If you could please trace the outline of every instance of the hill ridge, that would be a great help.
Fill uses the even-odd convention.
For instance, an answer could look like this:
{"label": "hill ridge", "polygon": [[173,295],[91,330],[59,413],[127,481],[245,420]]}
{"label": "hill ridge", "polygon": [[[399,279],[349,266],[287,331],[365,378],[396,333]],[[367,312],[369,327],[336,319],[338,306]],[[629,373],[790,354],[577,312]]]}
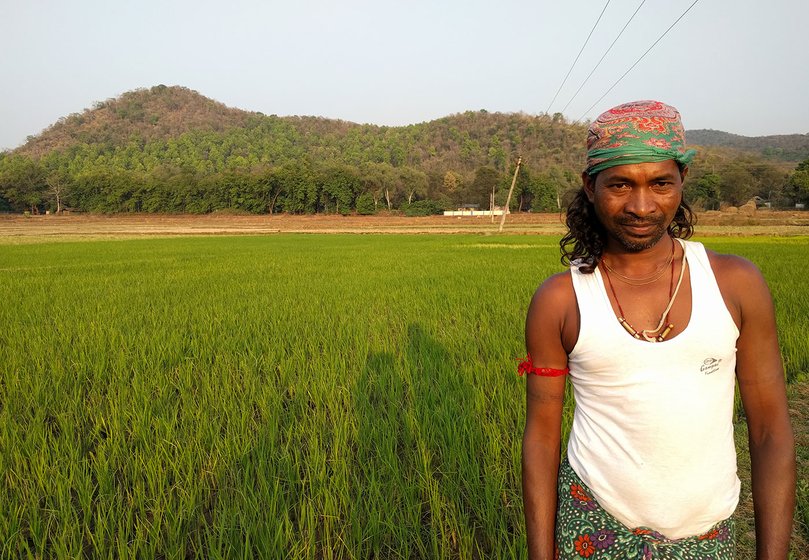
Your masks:
{"label": "hill ridge", "polygon": [[[117,97],[98,102],[78,113],[73,113],[59,119],[37,135],[29,136],[25,144],[9,152],[38,157],[54,150],[65,150],[78,143],[100,144],[123,146],[133,138],[144,141],[168,140],[193,132],[207,132],[222,133],[230,129],[248,127],[263,119],[278,119],[294,124],[303,124],[307,132],[346,134],[351,130],[381,133],[392,130],[402,130],[446,124],[452,126],[467,125],[470,115],[510,119],[544,120],[559,125],[572,126],[563,118],[540,114],[488,112],[484,110],[459,112],[423,122],[397,126],[380,125],[319,116],[290,115],[282,116],[230,107],[185,86],[160,84],[149,88],[139,88],[125,92]],[[713,129],[694,129],[685,131],[690,144],[702,146],[728,147],[760,154],[767,158],[798,162],[809,156],[809,134],[792,134],[757,136],[749,136]],[[489,126],[490,132],[496,135],[498,126]]]}
{"label": "hill ridge", "polygon": [[686,130],[686,136],[689,143],[706,146],[727,147],[761,154],[770,159],[780,159],[788,161],[801,161],[809,156],[809,134],[786,134],[759,136],[746,136],[719,130],[709,129]]}

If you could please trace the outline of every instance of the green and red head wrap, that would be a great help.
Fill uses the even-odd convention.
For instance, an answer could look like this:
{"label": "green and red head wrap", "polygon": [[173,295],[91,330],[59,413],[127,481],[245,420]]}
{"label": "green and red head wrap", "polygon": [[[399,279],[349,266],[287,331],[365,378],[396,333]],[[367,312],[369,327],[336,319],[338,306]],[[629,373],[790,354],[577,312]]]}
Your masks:
{"label": "green and red head wrap", "polygon": [[587,162],[586,173],[593,175],[605,169],[619,165],[674,160],[681,165],[688,165],[696,154],[695,150],[686,150],[684,132],[679,112],[673,107],[658,101],[635,101],[615,107],[601,114],[589,127],[587,142]]}

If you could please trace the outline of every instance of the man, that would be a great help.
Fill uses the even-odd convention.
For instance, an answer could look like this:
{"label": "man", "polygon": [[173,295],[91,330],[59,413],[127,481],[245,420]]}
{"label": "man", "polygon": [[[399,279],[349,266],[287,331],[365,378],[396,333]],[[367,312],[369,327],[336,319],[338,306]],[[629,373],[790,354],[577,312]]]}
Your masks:
{"label": "man", "polygon": [[[615,107],[600,116],[589,128],[583,185],[567,212],[568,234],[561,240],[563,259],[572,269],[545,280],[532,299],[526,320],[526,345],[529,355],[519,371],[527,374],[527,413],[523,444],[523,492],[530,558],[659,558],[733,558],[733,515],[739,495],[732,422],[735,381],[739,388],[748,424],[758,559],[786,559],[794,505],[795,457],[772,302],[766,283],[754,265],[739,257],[706,251],[701,244],[685,241],[692,233],[692,213],[683,199],[683,185],[694,151],[685,149],[684,131],[677,110],[657,101],[640,101]],[[576,404],[565,461],[560,461],[560,438],[565,382],[570,377]]]}

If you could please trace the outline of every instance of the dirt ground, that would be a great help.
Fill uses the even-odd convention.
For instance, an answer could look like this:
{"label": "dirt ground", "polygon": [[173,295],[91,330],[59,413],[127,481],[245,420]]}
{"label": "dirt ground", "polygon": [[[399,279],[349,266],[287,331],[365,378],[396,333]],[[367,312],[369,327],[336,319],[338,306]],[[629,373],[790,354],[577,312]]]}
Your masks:
{"label": "dirt ground", "polygon": [[[114,215],[73,214],[28,216],[18,215],[0,215],[0,243],[8,244],[32,242],[108,238],[128,238],[150,236],[217,235],[291,233],[460,233],[493,234],[498,232],[499,217],[451,217],[447,216],[407,217],[392,215],[358,216],[318,215],[241,215],[223,214],[197,215],[122,214]],[[752,215],[712,212],[698,215],[696,235],[809,235],[809,212],[758,211]],[[507,215],[504,234],[562,234],[566,229],[559,214],[524,214]]]}

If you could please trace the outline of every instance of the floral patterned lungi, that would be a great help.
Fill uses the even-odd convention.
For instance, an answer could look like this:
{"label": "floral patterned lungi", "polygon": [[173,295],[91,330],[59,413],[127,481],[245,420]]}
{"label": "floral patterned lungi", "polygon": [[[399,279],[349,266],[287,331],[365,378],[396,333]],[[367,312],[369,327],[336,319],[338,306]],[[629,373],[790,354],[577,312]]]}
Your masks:
{"label": "floral patterned lungi", "polygon": [[583,558],[591,560],[650,560],[654,559],[679,560],[726,560],[734,558],[735,550],[734,520],[730,518],[719,523],[702,535],[672,540],[653,530],[643,527],[629,529],[598,505],[592,494],[573,470],[566,458],[561,462],[558,480],[558,505],[556,523],[556,558],[560,560],[579,560]]}

